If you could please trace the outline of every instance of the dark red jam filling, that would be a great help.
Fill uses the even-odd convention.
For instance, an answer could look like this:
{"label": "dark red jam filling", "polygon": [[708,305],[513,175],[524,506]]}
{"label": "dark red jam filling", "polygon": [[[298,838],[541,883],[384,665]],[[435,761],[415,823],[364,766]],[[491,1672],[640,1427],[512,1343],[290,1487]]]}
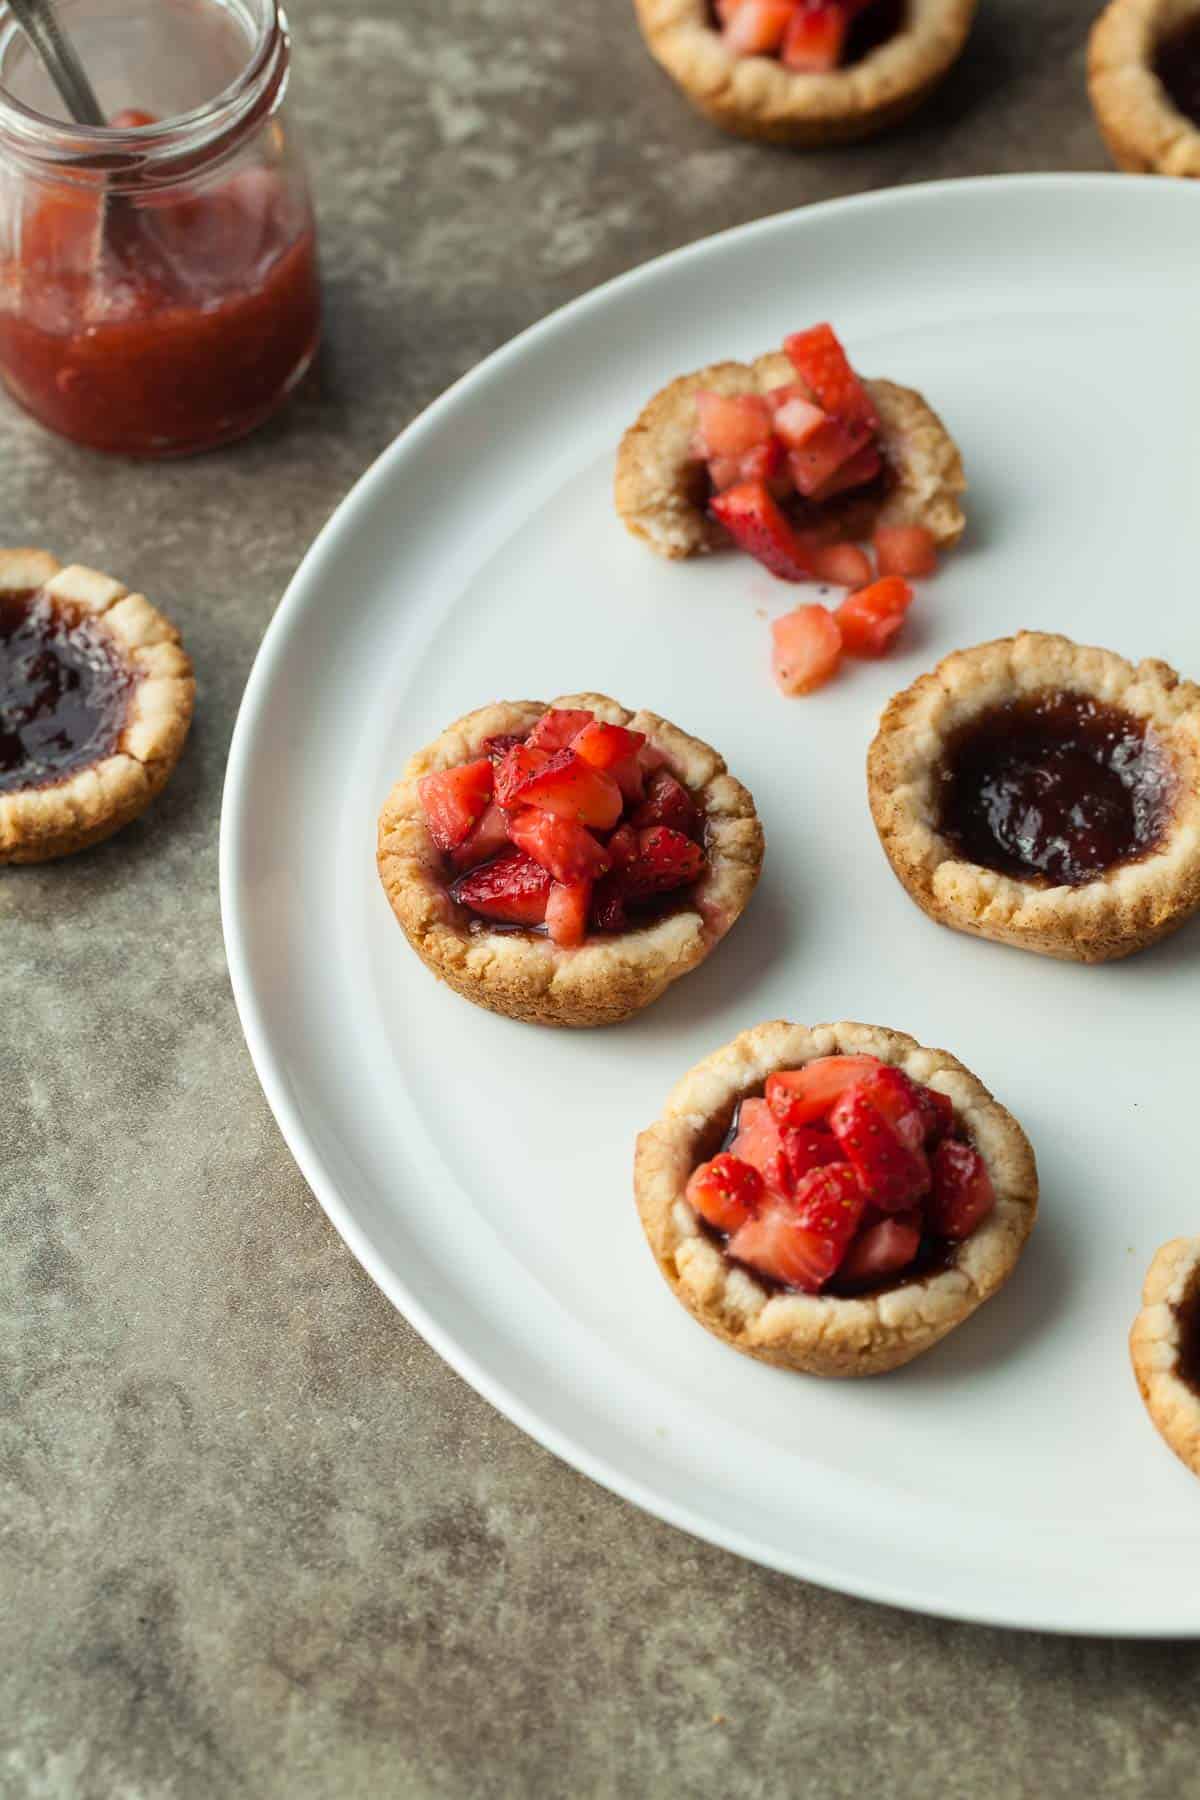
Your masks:
{"label": "dark red jam filling", "polygon": [[77,610],[53,600],[40,592],[0,593],[0,792],[52,785],[112,753],[125,720],[132,677],[93,622]]}
{"label": "dark red jam filling", "polygon": [[1200,1398],[1200,1275],[1194,1277],[1178,1309],[1180,1336],[1180,1347],[1177,1364],[1178,1377]]}
{"label": "dark red jam filling", "polygon": [[950,744],[941,770],[939,830],[964,859],[1007,875],[1043,884],[1077,886],[1096,879],[1110,868],[1139,860],[1158,848],[1169,823],[1174,787],[1171,765],[1155,733],[1123,710],[1079,695],[1051,691],[995,708],[964,728]]}
{"label": "dark red jam filling", "polygon": [[1157,48],[1154,61],[1155,72],[1177,110],[1200,126],[1200,16],[1189,19],[1162,39]]}

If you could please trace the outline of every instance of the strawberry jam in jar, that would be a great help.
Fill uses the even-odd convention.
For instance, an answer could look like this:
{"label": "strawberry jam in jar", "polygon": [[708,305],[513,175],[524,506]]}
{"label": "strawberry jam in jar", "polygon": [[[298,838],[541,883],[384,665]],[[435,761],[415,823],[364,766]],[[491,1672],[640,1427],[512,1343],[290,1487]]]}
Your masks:
{"label": "strawberry jam in jar", "polygon": [[109,123],[95,128],[67,122],[49,80],[0,3],[0,376],[15,399],[45,426],[91,448],[145,458],[203,451],[245,436],[273,414],[304,375],[318,346],[320,316],[314,223],[302,156],[284,109],[290,49],[285,19],[273,0],[67,0],[59,6]]}

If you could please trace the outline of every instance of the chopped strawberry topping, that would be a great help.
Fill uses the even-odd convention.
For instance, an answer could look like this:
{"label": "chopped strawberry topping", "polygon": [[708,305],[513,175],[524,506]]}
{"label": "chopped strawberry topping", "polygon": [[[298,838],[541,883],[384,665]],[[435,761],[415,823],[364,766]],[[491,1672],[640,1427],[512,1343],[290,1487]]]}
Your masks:
{"label": "chopped strawberry topping", "polygon": [[459,902],[485,918],[530,927],[544,922],[552,880],[544,869],[519,849],[514,849],[463,877],[450,892]]}
{"label": "chopped strawberry topping", "polygon": [[639,831],[637,856],[622,872],[621,880],[624,892],[631,897],[646,897],[690,884],[698,879],[706,867],[706,858],[700,846],[676,830],[663,826],[653,826]]}
{"label": "chopped strawberry topping", "polygon": [[765,1091],[768,1104],[780,1125],[796,1129],[825,1120],[834,1101],[849,1088],[882,1066],[877,1059],[863,1055],[818,1058],[800,1069],[775,1073],[767,1078]]}
{"label": "chopped strawberry topping", "polygon": [[974,1148],[957,1140],[947,1139],[937,1145],[932,1156],[932,1192],[926,1209],[931,1228],[939,1235],[955,1241],[968,1237],[992,1210],[996,1199],[993,1184],[984,1160]]}
{"label": "chopped strawberry topping", "polygon": [[740,483],[715,496],[709,503],[709,510],[729,531],[740,546],[781,579],[800,582],[811,575],[811,564],[798,535],[764,484],[752,481]]}
{"label": "chopped strawberry topping", "polygon": [[827,73],[837,68],[841,59],[850,22],[847,10],[840,4],[826,4],[819,0],[802,0],[795,7],[781,48],[781,59],[785,66],[797,72]]}
{"label": "chopped strawberry topping", "polygon": [[858,1285],[882,1281],[901,1272],[913,1262],[920,1249],[922,1237],[920,1211],[900,1214],[866,1226],[854,1238],[837,1272],[839,1282]]}
{"label": "chopped strawberry topping", "polygon": [[725,395],[703,390],[696,394],[698,445],[703,458],[726,458],[736,461],[752,450],[768,441],[772,432],[772,415],[766,400],[758,394]]}
{"label": "chopped strawberry topping", "polygon": [[908,1147],[891,1121],[872,1101],[863,1086],[852,1086],[835,1101],[829,1113],[829,1125],[875,1206],[886,1212],[902,1210],[929,1190],[930,1181],[929,1165],[922,1149]]}
{"label": "chopped strawberry topping", "polygon": [[449,853],[450,864],[457,870],[466,870],[476,867],[506,849],[510,843],[506,813],[493,801],[488,806],[472,831],[459,847]]}
{"label": "chopped strawberry topping", "polygon": [[802,1179],[792,1200],[769,1206],[732,1236],[728,1248],[731,1256],[790,1286],[816,1293],[833,1276],[854,1234],[866,1201],[853,1171],[844,1163],[813,1171]]}
{"label": "chopped strawberry topping", "polygon": [[495,767],[495,797],[501,808],[512,809],[522,803],[518,796],[526,783],[550,762],[550,753],[542,749],[528,747],[522,742],[504,751]]}
{"label": "chopped strawberry topping", "polygon": [[839,608],[836,616],[846,653],[861,657],[875,657],[884,653],[901,628],[914,596],[910,585],[898,576],[888,576],[852,594]]}
{"label": "chopped strawberry topping", "polygon": [[829,415],[802,395],[798,388],[786,388],[777,391],[787,396],[774,410],[774,430],[788,450],[799,450],[829,422]]}
{"label": "chopped strawberry topping", "polygon": [[535,772],[517,787],[509,804],[534,806],[597,830],[608,830],[617,823],[623,809],[621,790],[611,777],[568,748],[552,753],[542,769]]}
{"label": "chopped strawberry topping", "polygon": [[849,422],[829,416],[801,447],[788,451],[788,467],[793,483],[800,494],[811,498],[829,489],[840,471],[865,450],[871,449],[870,428],[861,422]]}
{"label": "chopped strawberry topping", "polygon": [[907,1148],[915,1150],[926,1141],[927,1119],[921,1098],[923,1090],[899,1069],[891,1065],[883,1064],[867,1074],[857,1086],[889,1122]]}
{"label": "chopped strawberry topping", "polygon": [[430,774],[418,780],[418,793],[434,842],[444,851],[454,850],[469,836],[492,798],[494,779],[492,762],[485,757],[456,767]]}
{"label": "chopped strawberry topping", "polygon": [[861,588],[873,581],[873,572],[870,560],[865,551],[853,543],[843,542],[814,548],[812,555],[814,574],[818,579],[853,589]]}
{"label": "chopped strawberry topping", "polygon": [[525,806],[511,814],[509,829],[513,842],[543,867],[557,881],[568,885],[600,877],[608,871],[610,859],[605,849],[587,829],[574,821],[532,806]]}
{"label": "chopped strawberry topping", "polygon": [[483,751],[495,763],[499,763],[509,751],[523,745],[525,740],[517,734],[496,734],[484,740]]}
{"label": "chopped strawberry topping", "polygon": [[763,1200],[764,1186],[762,1177],[758,1170],[729,1153],[723,1153],[696,1170],[690,1178],[686,1192],[687,1200],[705,1221],[720,1231],[736,1232],[755,1216]]}
{"label": "chopped strawberry topping", "polygon": [[783,1127],[780,1132],[782,1146],[792,1185],[796,1184],[811,1171],[844,1160],[843,1151],[831,1131],[810,1126],[797,1129]]}
{"label": "chopped strawberry topping", "polygon": [[699,829],[699,815],[691,796],[679,781],[666,770],[657,770],[648,779],[645,800],[633,815],[632,823],[639,827],[663,825],[692,838],[697,836]]}
{"label": "chopped strawberry topping", "polygon": [[911,579],[932,575],[937,569],[937,545],[933,534],[925,527],[918,525],[878,526],[874,536],[874,544],[880,576],[899,576]]}
{"label": "chopped strawberry topping", "polygon": [[545,750],[556,751],[567,747],[593,718],[592,712],[581,709],[552,709],[546,712],[530,731],[526,740],[530,746]]}
{"label": "chopped strawberry topping", "polygon": [[869,394],[855,373],[833,328],[827,324],[821,324],[808,330],[792,334],[784,340],[785,352],[823,410],[850,426],[863,426],[870,436],[879,430],[878,415]]}
{"label": "chopped strawberry topping", "polygon": [[724,26],[723,39],[729,50],[736,55],[763,54],[779,49],[794,13],[793,0],[742,0]]}
{"label": "chopped strawberry topping", "polygon": [[545,922],[551,940],[560,947],[573,948],[583,943],[587,935],[588,919],[593,883],[586,879],[569,885],[556,882],[551,888],[546,908]]}
{"label": "chopped strawberry topping", "polygon": [[925,1143],[932,1144],[949,1135],[955,1128],[955,1112],[953,1102],[946,1094],[925,1086],[918,1086],[918,1098],[925,1126]]}
{"label": "chopped strawberry topping", "polygon": [[738,1131],[730,1145],[730,1153],[757,1169],[768,1187],[778,1194],[790,1194],[793,1182],[780,1129],[764,1099],[748,1098],[741,1102],[738,1115]]}
{"label": "chopped strawberry topping", "polygon": [[576,754],[597,768],[606,771],[627,760],[635,757],[646,741],[645,734],[593,719],[572,740],[571,747]]}
{"label": "chopped strawberry topping", "polygon": [[882,455],[874,444],[868,444],[849,459],[823,484],[808,497],[814,504],[822,505],[845,492],[864,486],[873,481],[880,475],[883,465]]}
{"label": "chopped strawberry topping", "polygon": [[828,681],[837,669],[842,653],[842,639],[838,623],[828,609],[818,604],[811,604],[797,609],[772,623],[774,680],[787,696],[808,693]]}
{"label": "chopped strawberry topping", "polygon": [[639,850],[638,834],[634,822],[624,822],[607,839],[606,847],[613,870],[620,870],[636,860]]}

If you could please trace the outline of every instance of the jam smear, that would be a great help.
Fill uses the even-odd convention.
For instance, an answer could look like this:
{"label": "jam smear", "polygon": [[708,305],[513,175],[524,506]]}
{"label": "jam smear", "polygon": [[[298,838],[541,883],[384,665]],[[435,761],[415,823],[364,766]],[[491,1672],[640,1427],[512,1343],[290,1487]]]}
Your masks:
{"label": "jam smear", "polygon": [[1158,846],[1168,824],[1174,785],[1169,762],[1153,731],[1121,709],[1078,694],[1050,691],[995,708],[967,725],[950,744],[941,772],[940,831],[966,860],[1022,880],[1075,887],[1096,879],[1112,867],[1144,858]]}
{"label": "jam smear", "polygon": [[1194,1277],[1178,1309],[1180,1336],[1180,1347],[1177,1364],[1177,1375],[1193,1392],[1200,1396],[1200,1275]]}
{"label": "jam smear", "polygon": [[0,592],[0,792],[51,785],[110,754],[116,746],[125,718],[132,678],[88,616],[39,592]]}
{"label": "jam smear", "polygon": [[1200,17],[1193,17],[1164,37],[1158,45],[1154,61],[1155,73],[1177,109],[1200,126]]}

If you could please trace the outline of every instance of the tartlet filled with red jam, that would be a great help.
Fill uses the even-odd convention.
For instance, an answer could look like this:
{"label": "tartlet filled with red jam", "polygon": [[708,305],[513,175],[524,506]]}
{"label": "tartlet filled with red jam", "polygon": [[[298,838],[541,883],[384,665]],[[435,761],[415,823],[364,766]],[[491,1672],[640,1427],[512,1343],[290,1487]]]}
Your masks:
{"label": "tartlet filled with red jam", "polygon": [[1174,1239],[1158,1250],[1145,1277],[1141,1307],[1130,1333],[1130,1354],[1138,1386],[1153,1423],[1164,1440],[1191,1472],[1200,1477],[1200,1237]]}
{"label": "tartlet filled with red jam", "polygon": [[190,726],[195,692],[191,665],[173,625],[144,598],[110,577],[77,565],[65,568],[45,550],[0,550],[0,863],[33,863],[60,857],[96,844],[136,818],[163,788],[178,759]]}
{"label": "tartlet filled with red jam", "polygon": [[752,798],[713,749],[652,712],[632,713],[603,695],[582,693],[555,702],[496,702],[462,718],[413,758],[381,809],[377,859],[382,885],[409,942],[432,971],[470,1001],[513,1018],[546,1025],[586,1027],[620,1022],[650,1003],[703,960],[740,917],[762,870],[763,836]]}
{"label": "tartlet filled with red jam", "polygon": [[661,1118],[638,1139],[634,1184],[641,1220],[660,1269],[678,1299],[708,1330],[748,1355],[802,1372],[837,1378],[883,1373],[911,1361],[968,1318],[1011,1274],[1035,1220],[1038,1190],[1034,1153],[1018,1124],[960,1062],[899,1032],[851,1022],[812,1028],[774,1021],[746,1032],[692,1070],[675,1089]]}
{"label": "tartlet filled with red jam", "polygon": [[1066,960],[1102,962],[1132,954],[1170,933],[1200,908],[1200,689],[1157,660],[1133,664],[1107,650],[1081,647],[1062,636],[1024,632],[951,655],[890,702],[868,756],[868,787],[874,821],[894,872],[918,906],[943,925]]}
{"label": "tartlet filled with red jam", "polygon": [[977,0],[635,0],[641,30],[652,53],[704,116],[737,135],[802,147],[845,142],[868,137],[909,115],[944,77],[964,48]]}
{"label": "tartlet filled with red jam", "polygon": [[737,546],[782,580],[793,582],[840,578],[827,559],[829,550],[890,531],[894,558],[897,533],[909,533],[903,553],[880,573],[925,575],[937,553],[957,543],[966,524],[959,499],[966,488],[959,451],[940,419],[918,393],[888,381],[865,379],[854,370],[832,326],[821,324],[788,336],[783,351],[759,357],[752,365],[724,362],[678,378],[654,396],[621,440],[615,476],[615,506],[627,528],[663,557],[682,558]]}

